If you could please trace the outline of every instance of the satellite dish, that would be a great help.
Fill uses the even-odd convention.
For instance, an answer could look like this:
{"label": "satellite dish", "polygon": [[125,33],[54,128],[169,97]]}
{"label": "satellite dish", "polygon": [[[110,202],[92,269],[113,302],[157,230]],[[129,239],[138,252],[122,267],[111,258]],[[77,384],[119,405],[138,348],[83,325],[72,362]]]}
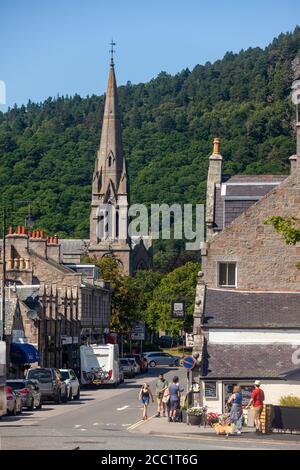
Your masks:
{"label": "satellite dish", "polygon": [[31,320],[35,320],[39,318],[38,312],[35,310],[29,310],[27,313],[27,317]]}

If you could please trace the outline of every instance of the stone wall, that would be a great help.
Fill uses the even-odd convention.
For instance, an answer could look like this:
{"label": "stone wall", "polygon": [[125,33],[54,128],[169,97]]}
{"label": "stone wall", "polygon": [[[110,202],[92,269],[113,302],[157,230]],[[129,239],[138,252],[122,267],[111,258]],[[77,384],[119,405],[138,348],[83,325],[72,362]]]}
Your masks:
{"label": "stone wall", "polygon": [[300,270],[295,267],[296,263],[300,261],[300,245],[287,245],[281,234],[277,233],[272,225],[265,225],[264,221],[271,216],[295,217],[300,219],[300,163],[299,161],[297,171],[240,216],[224,231],[216,235],[208,244],[207,255],[202,257],[202,266],[205,282],[208,287],[217,287],[217,266],[219,261],[235,261],[237,265],[237,288],[259,290],[300,290]]}

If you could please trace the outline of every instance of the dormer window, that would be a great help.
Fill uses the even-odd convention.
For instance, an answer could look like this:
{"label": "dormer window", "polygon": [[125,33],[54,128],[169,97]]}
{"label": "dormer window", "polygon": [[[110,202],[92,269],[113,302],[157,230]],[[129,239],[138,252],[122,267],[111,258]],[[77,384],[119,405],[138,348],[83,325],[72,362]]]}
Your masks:
{"label": "dormer window", "polygon": [[219,262],[218,265],[218,286],[221,287],[236,287],[237,285],[237,266],[235,262]]}

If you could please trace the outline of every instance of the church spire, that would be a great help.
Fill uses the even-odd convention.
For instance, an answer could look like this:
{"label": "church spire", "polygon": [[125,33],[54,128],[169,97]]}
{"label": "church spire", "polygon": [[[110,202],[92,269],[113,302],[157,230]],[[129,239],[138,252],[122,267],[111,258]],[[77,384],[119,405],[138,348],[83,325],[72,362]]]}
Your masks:
{"label": "church spire", "polygon": [[120,112],[119,113],[117,86],[114,65],[114,61],[113,57],[114,51],[113,47],[115,44],[112,39],[110,52],[111,57],[109,74],[102,127],[101,138],[95,168],[93,194],[104,195],[113,186],[115,193],[117,193],[124,166],[124,160],[122,140]]}

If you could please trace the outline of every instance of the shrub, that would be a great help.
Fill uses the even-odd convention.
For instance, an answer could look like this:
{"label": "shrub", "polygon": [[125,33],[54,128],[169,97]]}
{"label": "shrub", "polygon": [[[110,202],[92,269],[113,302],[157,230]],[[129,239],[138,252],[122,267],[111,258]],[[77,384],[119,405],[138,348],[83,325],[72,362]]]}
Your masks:
{"label": "shrub", "polygon": [[291,395],[287,395],[289,396],[284,396],[280,398],[280,403],[279,401],[280,406],[287,406],[296,407],[300,407],[300,397],[298,397]]}
{"label": "shrub", "polygon": [[190,415],[196,416],[200,416],[202,415],[204,410],[203,409],[202,407],[192,407],[187,409],[187,414]]}

